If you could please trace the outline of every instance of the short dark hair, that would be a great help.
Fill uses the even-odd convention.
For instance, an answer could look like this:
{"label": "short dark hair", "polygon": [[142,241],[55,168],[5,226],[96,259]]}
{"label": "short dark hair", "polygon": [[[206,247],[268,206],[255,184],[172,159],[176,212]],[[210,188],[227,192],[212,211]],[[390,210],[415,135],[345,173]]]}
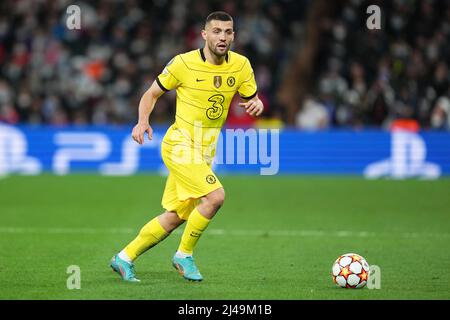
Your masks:
{"label": "short dark hair", "polygon": [[227,13],[223,11],[217,11],[210,13],[207,17],[205,23],[205,25],[212,20],[227,21],[232,21],[233,23],[233,18]]}

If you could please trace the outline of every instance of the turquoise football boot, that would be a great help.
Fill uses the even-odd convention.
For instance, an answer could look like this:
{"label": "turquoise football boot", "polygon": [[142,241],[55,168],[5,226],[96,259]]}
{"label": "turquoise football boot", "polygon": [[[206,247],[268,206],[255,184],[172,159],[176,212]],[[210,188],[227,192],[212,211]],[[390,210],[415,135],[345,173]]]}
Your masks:
{"label": "turquoise football boot", "polygon": [[185,258],[179,258],[175,256],[174,256],[172,260],[172,264],[185,279],[192,281],[200,281],[204,280],[198,269],[196,265],[192,256],[189,256]]}
{"label": "turquoise football boot", "polygon": [[116,254],[111,260],[110,267],[121,276],[123,280],[131,282],[140,282],[140,280],[135,277],[134,263],[129,263],[119,258]]}

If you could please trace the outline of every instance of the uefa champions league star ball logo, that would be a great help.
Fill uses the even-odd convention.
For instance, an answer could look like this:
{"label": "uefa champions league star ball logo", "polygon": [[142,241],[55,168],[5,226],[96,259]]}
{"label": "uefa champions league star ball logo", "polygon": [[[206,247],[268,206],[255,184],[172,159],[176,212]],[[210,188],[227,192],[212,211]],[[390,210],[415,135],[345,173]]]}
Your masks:
{"label": "uefa champions league star ball logo", "polygon": [[365,259],[361,256],[355,253],[348,253],[338,257],[338,258],[334,263],[332,267],[332,278],[334,283],[341,287],[346,288],[361,288],[365,286],[367,282],[369,273],[369,265]]}

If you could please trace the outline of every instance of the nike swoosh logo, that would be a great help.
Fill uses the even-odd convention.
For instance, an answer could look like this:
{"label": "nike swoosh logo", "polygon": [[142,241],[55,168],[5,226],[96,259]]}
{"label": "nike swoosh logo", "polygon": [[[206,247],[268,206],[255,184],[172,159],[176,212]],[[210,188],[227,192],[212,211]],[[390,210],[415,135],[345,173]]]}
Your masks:
{"label": "nike swoosh logo", "polygon": [[196,79],[197,82],[205,81],[207,79]]}

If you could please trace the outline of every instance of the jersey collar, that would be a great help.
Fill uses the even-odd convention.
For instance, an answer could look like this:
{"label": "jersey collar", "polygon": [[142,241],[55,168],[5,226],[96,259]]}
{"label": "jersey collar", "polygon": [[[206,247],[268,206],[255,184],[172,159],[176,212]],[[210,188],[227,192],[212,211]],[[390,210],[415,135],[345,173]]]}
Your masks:
{"label": "jersey collar", "polygon": [[[205,61],[206,63],[206,58],[203,51],[203,48],[198,49],[200,50],[200,55],[204,63]],[[228,51],[225,57],[225,60],[228,64],[229,60],[229,56]]]}

